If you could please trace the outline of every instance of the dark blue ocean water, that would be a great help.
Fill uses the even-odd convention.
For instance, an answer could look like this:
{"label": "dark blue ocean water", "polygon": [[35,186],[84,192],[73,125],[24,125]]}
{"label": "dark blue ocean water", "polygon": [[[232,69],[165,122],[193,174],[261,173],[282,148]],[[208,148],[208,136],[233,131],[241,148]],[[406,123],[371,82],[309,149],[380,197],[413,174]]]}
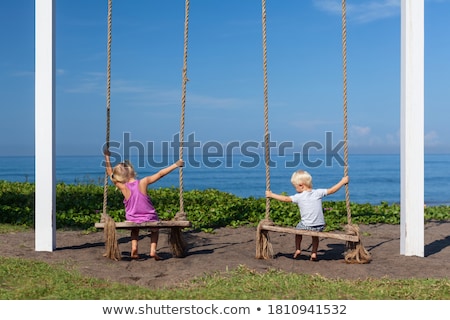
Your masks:
{"label": "dark blue ocean water", "polygon": [[[263,157],[247,157],[240,155],[234,155],[227,158],[185,159],[186,165],[183,171],[183,186],[185,191],[196,189],[202,190],[211,188],[234,194],[241,197],[264,197],[266,186],[266,170]],[[349,165],[348,172],[350,177],[349,190],[351,202],[377,204],[381,202],[400,203],[400,155],[350,155],[348,161]],[[277,193],[286,192],[290,194],[295,192],[290,182],[291,173],[300,168],[309,171],[313,177],[314,188],[328,188],[335,184],[343,175],[344,169],[336,159],[331,159],[328,164],[323,157],[318,155],[301,161],[289,156],[271,156],[273,163],[269,170],[271,190]],[[96,184],[103,185],[104,173],[103,156],[76,156],[72,157],[58,156],[56,160],[56,181],[71,184]],[[430,205],[450,205],[450,155],[426,154],[424,166],[425,174],[424,189],[425,204]],[[0,157],[0,180],[24,182],[34,182],[35,157]],[[155,173],[165,165],[172,163],[173,158],[144,157],[139,159],[130,158],[140,177]],[[179,187],[179,175],[177,170],[154,184],[150,188]],[[345,200],[345,192],[343,187],[338,193],[328,196],[327,200]]]}

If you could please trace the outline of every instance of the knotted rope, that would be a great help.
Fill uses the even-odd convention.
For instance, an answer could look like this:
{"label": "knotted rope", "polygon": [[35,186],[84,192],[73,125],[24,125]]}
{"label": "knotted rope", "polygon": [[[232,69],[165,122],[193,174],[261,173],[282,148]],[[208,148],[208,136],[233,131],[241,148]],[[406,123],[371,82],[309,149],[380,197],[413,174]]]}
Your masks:
{"label": "knotted rope", "polygon": [[[108,175],[105,169],[104,183],[103,204],[103,209],[101,221],[105,223],[104,231],[106,252],[105,251],[104,256],[114,260],[121,260],[121,256],[116,237],[115,221],[107,214],[108,184]],[[112,0],[108,0],[108,28],[107,37],[108,35],[107,44],[107,73],[106,96],[106,136],[105,143],[106,150],[109,150],[110,136],[110,120],[111,74],[111,54],[112,32]]]}
{"label": "knotted rope", "polygon": [[[347,215],[347,223],[345,230],[347,234],[356,235],[360,238],[358,242],[347,242],[346,244],[347,250],[345,256],[345,261],[348,263],[367,263],[371,261],[370,253],[365,249],[361,241],[358,226],[352,224],[351,208],[350,204],[349,185],[345,184],[345,196]],[[344,133],[343,131],[344,139],[344,175],[348,177],[348,128],[347,113],[348,115],[347,106],[347,45],[346,41],[347,37],[346,18],[346,0],[342,0],[342,43],[343,77],[343,115]]]}
{"label": "knotted rope", "polygon": [[[270,150],[269,146],[270,139],[268,109],[268,92],[267,59],[267,43],[266,20],[266,0],[262,0],[262,36],[263,58],[264,89],[264,122],[265,166],[266,186],[266,190],[270,191]],[[273,224],[270,218],[270,198],[266,197],[266,204],[265,219],[260,222],[257,229],[256,236],[257,247],[256,248],[256,258],[261,259],[268,259],[273,257],[273,249],[269,237],[269,231],[260,229],[262,225]]]}
{"label": "knotted rope", "polygon": [[[180,159],[183,159],[184,139],[185,119],[186,89],[188,80],[187,75],[188,47],[189,14],[190,2],[187,0],[185,2],[185,12],[184,35],[184,53],[183,58],[182,81],[182,88],[181,107],[180,122],[179,145],[179,155]],[[187,246],[182,236],[182,229],[178,227],[172,227],[169,238],[174,256],[181,257],[185,255],[186,247]],[[184,210],[184,203],[183,188],[184,190],[183,182],[183,167],[179,167],[179,193],[180,209],[175,216],[173,220],[183,221],[187,221],[187,216]]]}

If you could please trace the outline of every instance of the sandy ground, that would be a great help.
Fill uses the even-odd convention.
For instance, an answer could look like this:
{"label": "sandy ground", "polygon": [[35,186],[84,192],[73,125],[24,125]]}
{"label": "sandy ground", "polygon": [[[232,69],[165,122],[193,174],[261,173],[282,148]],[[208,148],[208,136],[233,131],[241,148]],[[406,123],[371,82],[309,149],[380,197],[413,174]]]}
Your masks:
{"label": "sandy ground", "polygon": [[360,225],[363,246],[371,253],[373,260],[367,264],[348,264],[344,262],[345,241],[321,238],[317,262],[309,262],[311,237],[304,237],[302,257],[295,259],[291,256],[294,251],[294,235],[271,232],[270,239],[276,256],[269,260],[256,259],[256,228],[246,227],[217,229],[214,233],[194,232],[185,232],[184,236],[189,245],[187,256],[183,258],[177,258],[172,256],[168,242],[168,230],[162,229],[158,245],[158,253],[164,260],[156,261],[148,256],[150,239],[146,231],[141,233],[142,237],[139,243],[139,252],[142,258],[138,260],[130,260],[130,243],[129,232],[125,230],[118,231],[119,247],[122,254],[122,260],[116,262],[102,256],[105,251],[103,231],[87,234],[75,231],[57,231],[56,248],[53,252],[35,252],[35,236],[34,231],[0,234],[1,256],[41,260],[50,263],[63,263],[85,275],[123,283],[139,285],[154,288],[176,285],[208,274],[227,271],[242,265],[259,272],[275,269],[302,274],[318,274],[327,278],[355,279],[384,278],[400,279],[407,278],[450,278],[450,222],[433,222],[425,224],[425,238],[424,257],[400,255],[400,227],[396,225]]}

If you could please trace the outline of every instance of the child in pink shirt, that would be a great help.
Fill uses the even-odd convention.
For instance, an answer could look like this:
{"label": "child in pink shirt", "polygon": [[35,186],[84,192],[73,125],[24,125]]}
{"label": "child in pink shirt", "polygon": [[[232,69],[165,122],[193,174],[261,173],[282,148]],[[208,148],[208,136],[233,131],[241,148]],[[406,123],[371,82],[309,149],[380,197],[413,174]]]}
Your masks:
{"label": "child in pink shirt", "polygon": [[[117,164],[113,169],[110,160],[110,154],[109,150],[104,151],[106,166],[106,170],[115,186],[121,191],[124,197],[124,202],[126,216],[126,220],[132,222],[139,223],[159,220],[158,215],[147,192],[148,185],[152,184],[179,167],[184,167],[184,162],[180,159],[175,163],[161,170],[155,174],[139,179],[136,178],[136,173],[131,163],[127,161]],[[131,228],[131,258],[135,259],[139,257],[138,252],[138,248],[139,228]],[[157,243],[159,236],[159,230],[156,228],[151,231],[150,257],[160,261],[160,257],[157,254]]]}

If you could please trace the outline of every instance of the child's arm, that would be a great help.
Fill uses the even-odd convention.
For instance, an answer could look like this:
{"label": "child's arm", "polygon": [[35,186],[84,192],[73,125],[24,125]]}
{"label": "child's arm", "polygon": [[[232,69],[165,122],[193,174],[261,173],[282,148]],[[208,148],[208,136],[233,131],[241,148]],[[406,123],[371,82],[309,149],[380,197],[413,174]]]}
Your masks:
{"label": "child's arm", "polygon": [[272,198],[280,201],[287,202],[292,202],[292,200],[290,196],[288,196],[276,194],[270,191],[266,191],[266,197],[268,198]]}
{"label": "child's arm", "polygon": [[157,181],[166,175],[170,173],[174,170],[179,167],[183,167],[184,165],[184,161],[180,159],[175,163],[161,170],[155,174],[150,176],[148,176],[142,179],[147,185],[153,183]]}
{"label": "child's arm", "polygon": [[103,152],[104,152],[105,160],[106,171],[108,176],[110,177],[111,176],[113,171],[112,168],[110,161],[110,151],[105,148]]}
{"label": "child's arm", "polygon": [[336,192],[343,186],[348,183],[349,179],[349,177],[347,176],[345,176],[336,184],[332,187],[326,190],[328,195],[332,194]]}

